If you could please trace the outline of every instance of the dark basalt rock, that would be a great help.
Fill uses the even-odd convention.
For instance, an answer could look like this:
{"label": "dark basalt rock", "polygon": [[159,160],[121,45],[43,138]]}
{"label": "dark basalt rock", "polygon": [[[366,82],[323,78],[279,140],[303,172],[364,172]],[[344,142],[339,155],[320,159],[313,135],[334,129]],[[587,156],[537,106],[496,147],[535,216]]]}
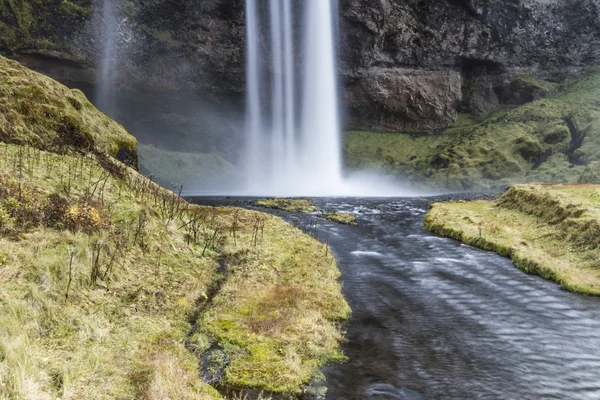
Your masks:
{"label": "dark basalt rock", "polygon": [[[557,83],[600,62],[600,17],[598,0],[405,0],[339,0],[340,27],[339,32],[340,71],[344,88],[345,111],[352,127],[383,131],[426,132],[447,126],[456,119],[457,112],[485,113],[500,104],[521,104],[544,97],[545,91],[514,77],[525,72]],[[244,2],[229,0],[114,0],[118,21],[116,50],[120,60],[118,82],[121,90],[142,86],[145,90],[167,91],[191,90],[216,103],[232,102],[239,108],[243,108],[245,40]],[[96,33],[101,29],[101,0],[74,0],[67,2],[54,0],[15,10],[7,6],[0,7],[0,50],[62,81],[93,84],[98,80],[97,68],[101,54],[101,44]],[[63,2],[77,6],[65,8]]]}

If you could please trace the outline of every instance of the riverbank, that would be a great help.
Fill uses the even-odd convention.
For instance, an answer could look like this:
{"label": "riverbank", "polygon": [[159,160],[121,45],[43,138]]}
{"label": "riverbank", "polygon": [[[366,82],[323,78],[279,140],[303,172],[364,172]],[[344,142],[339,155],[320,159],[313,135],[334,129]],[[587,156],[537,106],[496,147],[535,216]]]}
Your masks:
{"label": "riverbank", "polygon": [[516,266],[529,273],[534,273],[558,283],[566,290],[589,295],[600,295],[600,271],[597,260],[600,256],[600,186],[586,185],[518,185],[510,188],[495,201],[454,202],[433,204],[425,219],[425,228],[441,236],[449,237],[480,248],[511,258]]}
{"label": "riverbank", "polygon": [[351,312],[341,293],[338,268],[327,246],[272,215],[230,207],[201,207],[187,203],[178,194],[162,188],[115,158],[137,165],[136,141],[120,126],[99,112],[82,95],[0,56],[0,142],[0,199],[0,398],[45,399],[67,398],[88,399],[140,398],[149,399],[221,399],[223,391],[234,389],[243,397],[245,390],[261,390],[296,398],[325,363],[343,360],[339,323]]}

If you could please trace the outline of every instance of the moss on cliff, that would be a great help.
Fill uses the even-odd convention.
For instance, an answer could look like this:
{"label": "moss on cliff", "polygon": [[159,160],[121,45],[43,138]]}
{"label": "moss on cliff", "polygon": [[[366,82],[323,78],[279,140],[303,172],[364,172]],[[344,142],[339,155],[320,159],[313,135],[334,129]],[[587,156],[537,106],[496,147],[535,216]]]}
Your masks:
{"label": "moss on cliff", "polygon": [[[68,33],[77,32],[79,26],[91,16],[91,2],[87,0],[60,1],[26,0],[0,0],[0,49],[11,52],[25,49],[42,51],[56,48],[59,41]],[[69,46],[63,43],[64,50]]]}
{"label": "moss on cliff", "polygon": [[454,125],[442,131],[419,136],[403,134],[380,134],[365,132],[350,132],[346,134],[344,148],[347,165],[351,168],[375,167],[418,184],[433,185],[456,190],[501,188],[511,183],[530,182],[577,182],[585,169],[585,164],[600,159],[600,106],[597,101],[600,96],[600,73],[595,71],[580,81],[566,83],[560,90],[554,90],[551,84],[543,89],[551,93],[547,98],[517,107],[501,107],[488,116],[479,118],[462,115]]}
{"label": "moss on cliff", "polygon": [[474,246],[493,251],[513,259],[515,265],[527,272],[538,274],[560,284],[565,289],[584,294],[600,295],[600,271],[598,264],[600,253],[600,187],[581,185],[562,186],[523,185],[512,187],[495,202],[483,201],[434,204],[425,219],[425,227],[436,234],[453,238]]}

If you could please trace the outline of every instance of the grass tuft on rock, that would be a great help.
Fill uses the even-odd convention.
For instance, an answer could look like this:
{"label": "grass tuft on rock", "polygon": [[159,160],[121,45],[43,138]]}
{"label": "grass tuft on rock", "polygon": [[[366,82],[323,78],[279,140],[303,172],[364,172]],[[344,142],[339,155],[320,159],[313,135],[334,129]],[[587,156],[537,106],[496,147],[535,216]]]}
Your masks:
{"label": "grass tuft on rock", "polygon": [[326,219],[332,222],[348,225],[358,225],[358,222],[357,217],[347,213],[333,212],[330,212],[326,213]]}
{"label": "grass tuft on rock", "polygon": [[255,201],[255,205],[262,207],[290,212],[306,213],[310,213],[315,212],[318,210],[316,206],[311,201],[306,199],[288,198],[269,198],[265,199],[262,199]]}
{"label": "grass tuft on rock", "polygon": [[433,204],[425,220],[425,228],[439,235],[456,239],[470,245],[493,251],[512,259],[516,266],[529,273],[537,274],[558,283],[567,290],[590,295],[600,295],[600,195],[600,186],[590,185],[518,185],[512,187],[494,202],[484,201]]}

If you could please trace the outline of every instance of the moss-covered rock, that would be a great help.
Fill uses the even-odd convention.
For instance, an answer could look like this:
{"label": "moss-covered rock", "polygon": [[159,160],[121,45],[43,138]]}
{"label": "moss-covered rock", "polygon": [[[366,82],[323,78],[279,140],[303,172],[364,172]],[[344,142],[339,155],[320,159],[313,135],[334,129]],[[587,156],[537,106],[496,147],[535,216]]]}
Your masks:
{"label": "moss-covered rock", "polygon": [[65,54],[66,58],[72,58],[74,53],[80,53],[80,50],[69,51],[69,45],[64,39],[81,30],[92,14],[92,5],[90,0],[52,1],[0,0],[0,49],[10,53],[28,49],[43,53],[53,50]]}
{"label": "moss-covered rock", "polygon": [[0,140],[5,142],[31,146],[41,149],[60,152],[66,149],[108,154],[113,157],[117,157],[137,168],[137,142],[134,137],[128,134],[123,127],[96,109],[80,90],[72,90],[45,76],[30,70],[18,63],[0,56]]}
{"label": "moss-covered rock", "polygon": [[326,214],[326,219],[332,222],[348,225],[358,225],[358,222],[357,217],[347,213],[333,212],[329,212],[327,213]]}
{"label": "moss-covered rock", "polygon": [[554,84],[542,85],[548,94],[546,98],[515,107],[501,107],[489,115],[480,118],[464,116],[449,128],[425,135],[389,134],[362,132],[349,132],[345,134],[344,149],[347,166],[353,169],[371,167],[418,184],[441,187],[455,190],[492,189],[502,188],[512,183],[527,182],[573,183],[578,182],[588,163],[600,160],[600,107],[597,100],[600,96],[600,72],[594,70],[584,79],[567,83],[558,89]]}
{"label": "moss-covered rock", "polygon": [[265,199],[260,199],[254,202],[256,205],[262,207],[290,212],[307,213],[311,213],[317,211],[318,209],[313,202],[307,199],[289,198],[267,198]]}

